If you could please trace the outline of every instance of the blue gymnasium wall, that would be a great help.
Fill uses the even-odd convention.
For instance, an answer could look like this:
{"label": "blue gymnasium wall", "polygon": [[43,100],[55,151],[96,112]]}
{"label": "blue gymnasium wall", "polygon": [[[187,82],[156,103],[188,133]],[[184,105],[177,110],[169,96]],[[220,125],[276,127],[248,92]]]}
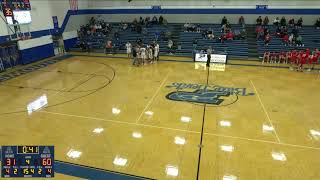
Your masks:
{"label": "blue gymnasium wall", "polygon": [[[27,64],[43,59],[54,56],[54,48],[52,43],[50,44],[48,44],[32,48],[21,50],[20,53],[21,57],[23,57],[22,62],[22,64]],[[36,53],[36,57],[35,55]]]}
{"label": "blue gymnasium wall", "polygon": [[75,46],[77,41],[77,38],[74,38],[70,39],[64,40],[64,43],[65,49],[67,51],[71,50],[69,49]]}

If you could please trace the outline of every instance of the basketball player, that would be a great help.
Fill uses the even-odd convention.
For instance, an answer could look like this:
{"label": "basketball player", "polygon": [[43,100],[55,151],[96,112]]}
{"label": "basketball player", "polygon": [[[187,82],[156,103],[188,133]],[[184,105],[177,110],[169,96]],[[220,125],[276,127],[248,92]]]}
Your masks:
{"label": "basketball player", "polygon": [[154,49],[154,60],[158,61],[159,59],[159,45],[160,44],[156,43]]}
{"label": "basketball player", "polygon": [[269,63],[270,57],[270,52],[269,51],[265,51],[264,54],[262,64],[264,64],[264,62]]}
{"label": "basketball player", "polygon": [[305,53],[302,49],[299,54],[300,58],[299,57],[300,62],[297,64],[299,64],[298,68],[299,69],[297,70],[302,72],[303,70],[303,66],[307,63],[308,55],[307,50]]}
{"label": "basketball player", "polygon": [[141,58],[142,65],[144,65],[146,58],[146,49],[143,45],[140,50]]}
{"label": "basketball player", "polygon": [[279,53],[279,59],[278,63],[280,64],[281,63],[285,63],[286,59],[286,52],[282,51]]}
{"label": "basketball player", "polygon": [[213,51],[211,46],[209,46],[207,50],[207,61],[206,66],[209,67],[210,67],[211,56],[212,52]]}
{"label": "basketball player", "polygon": [[127,42],[125,46],[126,46],[127,52],[128,59],[129,58],[131,58],[132,46],[130,42]]}
{"label": "basketball player", "polygon": [[277,53],[275,52],[271,52],[270,55],[271,53],[270,57],[270,61],[268,62],[272,63],[276,63],[277,61]]}
{"label": "basketball player", "polygon": [[148,46],[148,58],[151,64],[152,62],[153,64],[153,48],[151,44],[149,45]]}

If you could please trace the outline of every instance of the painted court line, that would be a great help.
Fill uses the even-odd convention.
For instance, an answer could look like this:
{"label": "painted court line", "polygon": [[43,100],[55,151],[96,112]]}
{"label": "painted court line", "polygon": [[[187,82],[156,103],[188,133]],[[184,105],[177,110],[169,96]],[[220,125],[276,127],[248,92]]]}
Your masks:
{"label": "painted court line", "polygon": [[[201,132],[186,130],[174,128],[164,127],[152,125],[141,124],[126,122],[121,121],[109,120],[101,118],[90,117],[84,116],[75,115],[69,114],[59,113],[47,111],[42,110],[37,112],[44,113],[58,115],[64,116],[75,117],[86,119],[97,120],[102,121],[115,123],[122,124],[134,125],[146,127],[162,129],[166,130],[170,130],[184,132],[192,133],[196,134],[200,134]],[[274,144],[292,147],[296,147],[306,149],[320,150],[320,148],[307,146],[291,144],[286,143],[276,142],[266,140],[254,139],[249,138],[232,136],[220,134],[210,133],[204,132],[204,134],[209,135],[221,137],[237,139],[245,140],[250,141],[266,143],[270,144]]]}
{"label": "painted court line", "polygon": [[257,96],[262,107],[265,113],[270,124],[274,129],[275,135],[277,139],[278,142],[281,143],[280,139],[276,131],[276,129],[272,122],[271,121],[270,117],[260,97],[260,95],[257,90],[252,80],[250,80],[250,82],[254,89],[256,94],[257,94]]}
{"label": "painted court line", "polygon": [[46,113],[51,114],[64,116],[75,117],[85,119],[89,119],[101,121],[116,123],[120,124],[135,125],[146,127],[162,129],[169,130],[179,131],[183,132],[194,133],[199,133],[201,132],[187,130],[174,128],[166,127],[157,126],[144,124],[138,123],[133,123],[121,121],[110,120],[106,119],[93,117],[83,116],[68,114],[53,112],[47,111],[41,110],[43,111],[37,111],[40,113]]}
{"label": "painted court line", "polygon": [[276,142],[265,140],[253,139],[249,138],[241,137],[232,136],[219,134],[211,133],[203,133],[205,134],[215,136],[229,138],[245,140],[250,141],[266,143],[279,145],[295,147],[307,149],[320,150],[320,148],[307,146],[291,144],[286,143]]}
{"label": "painted court line", "polygon": [[169,71],[164,79],[160,85],[157,90],[151,98],[144,109],[143,110],[137,120],[136,123],[138,123],[142,117],[144,113],[149,107],[158,93],[159,93],[160,89],[162,88],[164,84],[167,80],[169,76],[170,72],[171,71]]}

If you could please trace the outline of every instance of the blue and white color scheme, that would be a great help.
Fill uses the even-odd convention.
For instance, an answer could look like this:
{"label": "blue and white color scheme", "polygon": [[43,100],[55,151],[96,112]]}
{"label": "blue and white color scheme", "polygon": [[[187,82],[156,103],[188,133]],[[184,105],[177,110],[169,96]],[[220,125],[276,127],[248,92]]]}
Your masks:
{"label": "blue and white color scheme", "polygon": [[68,31],[70,32],[65,32],[63,33],[63,37],[65,49],[67,52],[70,48],[74,47],[77,41],[78,36],[77,31]]}
{"label": "blue and white color scheme", "polygon": [[46,35],[48,36],[44,36],[37,38],[27,40],[19,41],[18,42],[18,47],[20,51],[21,59],[22,64],[27,64],[43,59],[54,56],[54,49],[52,37],[51,35]]}
{"label": "blue and white color scheme", "polygon": [[[202,104],[221,105],[221,103],[225,101],[228,98],[232,96],[251,96],[255,94],[253,93],[247,93],[247,89],[245,88],[236,88],[224,87],[216,85],[194,84],[188,83],[190,84],[184,83],[172,83],[172,84],[165,87],[170,88],[174,88],[177,90],[173,92],[172,92],[167,95],[166,96],[167,99],[175,101],[180,101],[197,103]],[[234,102],[236,101],[235,99]]]}

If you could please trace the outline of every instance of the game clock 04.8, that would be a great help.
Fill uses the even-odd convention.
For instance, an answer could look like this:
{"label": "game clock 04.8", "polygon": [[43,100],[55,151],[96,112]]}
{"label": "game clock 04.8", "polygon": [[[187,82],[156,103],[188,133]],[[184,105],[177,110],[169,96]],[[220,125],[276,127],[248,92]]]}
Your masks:
{"label": "game clock 04.8", "polygon": [[1,169],[1,177],[7,178],[16,177],[29,177],[27,178],[36,177],[48,177],[46,178],[54,177],[54,146],[2,146],[2,150],[1,154],[2,158]]}

